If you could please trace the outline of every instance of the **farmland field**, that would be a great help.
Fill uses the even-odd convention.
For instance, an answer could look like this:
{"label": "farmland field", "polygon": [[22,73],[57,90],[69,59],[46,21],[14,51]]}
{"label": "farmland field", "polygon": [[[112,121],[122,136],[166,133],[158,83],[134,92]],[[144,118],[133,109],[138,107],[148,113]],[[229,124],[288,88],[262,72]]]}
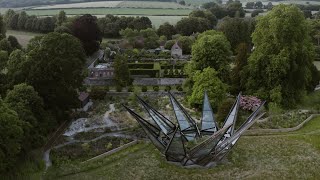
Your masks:
{"label": "farmland field", "polygon": [[103,15],[109,14],[118,15],[164,15],[168,16],[173,15],[177,16],[178,15],[187,15],[193,10],[187,9],[176,9],[178,10],[172,9],[153,9],[133,8],[91,8],[85,9],[81,8],[83,9],[60,9],[40,10],[34,10],[30,9],[25,11],[30,15],[45,16],[52,16],[58,14],[60,10],[64,10],[65,11],[67,15],[79,15],[84,14]]}
{"label": "farmland field", "polygon": [[79,8],[142,8],[163,9],[188,9],[192,8],[188,6],[183,6],[177,3],[169,2],[160,2],[140,1],[106,1],[102,2],[89,2],[83,3],[63,4],[53,5],[47,6],[43,6],[32,8],[33,9],[39,9],[37,10],[44,9],[58,9]]}
{"label": "farmland field", "polygon": [[26,47],[28,43],[32,38],[36,36],[42,35],[44,34],[39,33],[25,32],[21,31],[7,30],[7,36],[11,35],[16,37],[19,43],[24,47]]}

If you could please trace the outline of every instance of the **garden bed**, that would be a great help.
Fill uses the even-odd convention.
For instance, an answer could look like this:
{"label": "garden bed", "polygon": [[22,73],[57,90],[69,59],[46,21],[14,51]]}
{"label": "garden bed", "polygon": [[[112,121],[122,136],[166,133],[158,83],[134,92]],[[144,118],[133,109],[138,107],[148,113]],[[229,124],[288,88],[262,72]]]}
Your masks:
{"label": "garden bed", "polygon": [[64,147],[57,149],[52,149],[51,154],[52,163],[56,165],[64,164],[66,162],[72,161],[81,162],[89,159],[109,151],[119,147],[123,145],[132,141],[134,140],[128,139],[116,137],[104,137],[106,138],[99,139],[99,140],[86,143],[76,143],[64,146]]}

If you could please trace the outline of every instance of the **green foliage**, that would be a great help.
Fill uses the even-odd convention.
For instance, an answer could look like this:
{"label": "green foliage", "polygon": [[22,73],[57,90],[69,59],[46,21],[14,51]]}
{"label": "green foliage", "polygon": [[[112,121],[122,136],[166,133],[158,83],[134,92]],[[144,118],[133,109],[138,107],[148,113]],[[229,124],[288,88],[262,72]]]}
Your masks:
{"label": "green foliage", "polygon": [[203,91],[207,91],[209,97],[213,108],[217,108],[219,104],[223,101],[226,95],[227,90],[227,86],[219,79],[217,75],[218,73],[212,68],[207,67],[202,71],[204,72],[198,71],[197,71],[193,77],[194,84],[192,88],[192,93],[188,98],[188,102],[193,106],[197,105],[201,105],[203,100]]}
{"label": "green foliage", "polygon": [[172,89],[171,86],[166,86],[165,89],[165,91],[170,91]]}
{"label": "green foliage", "polygon": [[222,22],[218,24],[218,30],[224,33],[231,45],[232,50],[235,52],[237,47],[240,43],[245,43],[249,45],[251,44],[251,35],[254,30],[255,21],[251,18],[235,18],[225,17]]}
{"label": "green foliage", "polygon": [[14,49],[21,49],[22,47],[15,36],[10,36],[12,35],[8,36],[8,38],[7,38],[10,43],[11,47]]}
{"label": "green foliage", "polygon": [[183,91],[183,89],[181,85],[177,85],[179,86],[176,86],[176,89],[179,91]]}
{"label": "green foliage", "polygon": [[6,27],[3,16],[1,14],[0,16],[0,40],[6,37]]}
{"label": "green foliage", "polygon": [[231,92],[235,94],[239,93],[240,91],[244,91],[245,89],[245,83],[246,79],[245,78],[241,79],[241,73],[244,68],[248,63],[249,51],[248,45],[244,43],[240,43],[242,44],[239,44],[236,50],[235,66],[232,70],[231,79],[232,85]]}
{"label": "green foliage", "polygon": [[217,122],[219,122],[219,124],[222,124],[228,115],[234,103],[234,99],[233,99],[227,98],[229,99],[225,99],[218,108],[217,115]]}
{"label": "green foliage", "polygon": [[1,71],[1,70],[5,68],[7,64],[8,58],[8,52],[6,51],[2,51],[1,49],[0,54],[0,73]]}
{"label": "green foliage", "polygon": [[159,90],[159,86],[153,86],[153,91],[158,92]]}
{"label": "green foliage", "polygon": [[212,28],[211,22],[208,19],[196,17],[187,17],[189,18],[184,18],[177,22],[176,27],[177,33],[181,34],[185,36],[189,36],[197,32],[201,33]]}
{"label": "green foliage", "polygon": [[128,88],[128,92],[134,92],[134,88],[135,90],[134,86],[129,86]]}
{"label": "green foliage", "polygon": [[170,40],[166,42],[164,48],[168,50],[171,50],[172,46],[176,43],[176,40]]}
{"label": "green foliage", "polygon": [[3,172],[8,171],[15,166],[18,155],[20,153],[21,147],[21,143],[23,139],[23,130],[21,126],[23,124],[19,118],[16,112],[11,109],[0,99],[0,145],[1,143],[0,150],[0,172]]}
{"label": "green foliage", "polygon": [[273,101],[286,107],[295,105],[304,95],[307,87],[312,82],[311,69],[313,65],[312,62],[314,58],[314,47],[309,36],[310,30],[302,12],[296,7],[291,5],[280,5],[275,7],[265,16],[261,17],[258,21],[256,28],[253,34],[253,42],[255,45],[255,49],[249,59],[245,77],[247,78],[246,88],[250,95],[256,93],[259,97],[268,101]]}
{"label": "green foliage", "polygon": [[5,51],[6,51],[10,54],[11,53],[13,49],[10,43],[7,39],[2,39],[0,42],[0,50]]}
{"label": "green foliage", "polygon": [[56,21],[57,26],[61,26],[63,23],[67,21],[67,17],[65,11],[61,10],[63,11],[60,11],[57,18],[57,23]]}
{"label": "green foliage", "polygon": [[144,39],[144,48],[147,49],[153,49],[159,47],[159,42],[158,44],[159,36],[157,34],[155,29],[149,28],[147,29],[140,30],[140,34]]}
{"label": "green foliage", "polygon": [[141,89],[142,92],[147,92],[148,91],[148,87],[146,86],[142,86]]}
{"label": "green foliage", "polygon": [[174,26],[167,22],[163,23],[165,24],[160,25],[157,31],[158,35],[160,36],[164,35],[167,39],[172,39],[172,35],[176,34],[176,30]]}
{"label": "green foliage", "polygon": [[11,109],[17,112],[20,119],[24,122],[23,127],[24,135],[24,139],[22,145],[23,151],[27,152],[34,148],[40,147],[44,142],[45,137],[50,129],[55,123],[44,109],[44,104],[42,99],[39,95],[34,89],[33,87],[23,83],[24,84],[19,84],[14,86],[13,90],[8,91],[5,101]]}
{"label": "green foliage", "polygon": [[179,46],[182,48],[183,54],[191,54],[191,49],[194,42],[194,38],[187,36],[181,36],[178,38]]}
{"label": "green foliage", "polygon": [[[14,84],[25,82],[33,86],[35,89],[43,99],[45,104],[50,108],[57,109],[64,111],[76,106],[78,101],[77,88],[81,87],[85,74],[85,58],[84,51],[79,40],[73,36],[68,34],[50,33],[42,37],[36,38],[38,42],[28,46],[27,58],[23,56],[23,52],[16,50],[18,52],[9,57],[8,70],[8,78]],[[25,59],[21,61],[17,59]]]}
{"label": "green foliage", "polygon": [[109,90],[109,87],[107,86],[93,86],[92,88],[91,86],[90,97],[95,100],[100,99],[100,100],[105,98],[106,94]]}
{"label": "green foliage", "polygon": [[189,70],[187,71],[189,75],[196,70],[202,70],[207,67],[214,68],[218,73],[218,77],[224,81],[228,81],[229,77],[230,65],[231,58],[230,60],[231,53],[230,48],[230,44],[224,35],[218,33],[216,34],[215,31],[209,31],[204,34],[209,34],[211,32],[216,35],[202,35],[197,40],[192,47],[192,61],[189,66]]}
{"label": "green foliage", "polygon": [[116,87],[116,92],[122,92],[122,86],[118,85]]}
{"label": "green foliage", "polygon": [[124,56],[120,55],[116,55],[114,65],[114,79],[116,80],[117,84],[121,86],[125,86],[129,85],[130,81],[130,73],[127,62],[127,58]]}

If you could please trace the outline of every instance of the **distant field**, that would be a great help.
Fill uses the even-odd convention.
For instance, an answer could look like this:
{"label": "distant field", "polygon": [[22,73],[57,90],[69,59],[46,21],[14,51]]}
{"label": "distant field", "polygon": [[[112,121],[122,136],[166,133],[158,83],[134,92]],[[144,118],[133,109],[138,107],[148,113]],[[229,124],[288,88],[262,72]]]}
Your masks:
{"label": "distant field", "polygon": [[83,9],[59,9],[41,10],[36,10],[30,9],[25,11],[30,15],[45,16],[51,16],[56,15],[58,14],[60,10],[64,10],[65,11],[67,15],[78,15],[85,14],[104,15],[108,14],[119,15],[134,15],[132,16],[139,15],[158,15],[170,16],[175,15],[173,16],[182,15],[187,15],[193,10],[189,9],[153,9],[133,8],[89,8],[85,9],[81,8]]}
{"label": "distant field", "polygon": [[17,38],[19,43],[24,47],[26,47],[28,43],[32,38],[36,36],[42,35],[44,34],[38,33],[27,32],[21,31],[7,30],[7,36],[11,35],[16,37]]}
{"label": "distant field", "polygon": [[188,6],[183,6],[177,3],[169,2],[161,2],[141,1],[105,1],[101,2],[89,2],[83,3],[63,4],[53,5],[43,6],[32,8],[33,9],[43,10],[44,9],[58,9],[77,8],[142,8],[163,9],[188,9],[192,8]]}

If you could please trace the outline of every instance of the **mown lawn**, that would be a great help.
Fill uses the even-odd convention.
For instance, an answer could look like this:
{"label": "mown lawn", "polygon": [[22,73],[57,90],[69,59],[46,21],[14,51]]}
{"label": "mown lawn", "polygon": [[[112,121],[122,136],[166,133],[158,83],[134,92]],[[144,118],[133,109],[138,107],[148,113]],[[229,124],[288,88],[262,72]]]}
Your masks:
{"label": "mown lawn", "polygon": [[320,165],[320,118],[316,118],[311,121],[302,129],[294,133],[263,136],[243,136],[232,152],[228,156],[228,160],[219,166],[210,169],[200,168],[191,169],[178,166],[166,162],[164,157],[150,144],[144,143],[139,144],[106,158],[94,162],[83,164],[74,164],[70,163],[59,167],[51,167],[43,179],[64,179],[68,180],[75,179],[153,179],[157,180],[184,179],[320,179],[320,172],[318,169]]}

